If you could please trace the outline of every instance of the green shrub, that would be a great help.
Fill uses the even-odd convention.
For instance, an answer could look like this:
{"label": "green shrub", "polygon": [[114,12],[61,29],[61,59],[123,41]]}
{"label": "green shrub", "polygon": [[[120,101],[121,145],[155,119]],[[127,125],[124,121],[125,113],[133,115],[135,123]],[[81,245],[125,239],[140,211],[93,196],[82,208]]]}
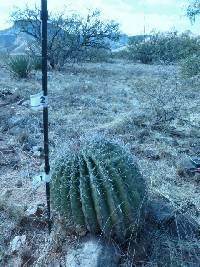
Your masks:
{"label": "green shrub", "polygon": [[172,63],[177,62],[188,57],[198,53],[200,46],[199,41],[199,37],[194,37],[187,33],[180,34],[180,35],[176,32],[170,32],[168,33],[158,33],[150,35],[145,38],[141,41],[135,42],[134,40],[130,40],[128,48],[130,56],[130,58],[141,61],[143,63],[148,64],[154,62]]}
{"label": "green shrub", "polygon": [[116,59],[123,59],[128,60],[130,59],[130,55],[129,51],[125,48],[121,48],[123,49],[120,49],[112,51],[111,58]]}
{"label": "green shrub", "polygon": [[42,70],[42,58],[38,56],[34,56],[36,57],[32,58],[32,65],[34,70]]}
{"label": "green shrub", "polygon": [[198,37],[193,37],[188,34],[189,33],[184,33],[180,35],[176,32],[170,32],[172,33],[162,34],[158,35],[157,38],[155,47],[157,60],[160,60],[166,63],[177,62],[194,54],[198,53],[198,52],[200,48],[199,41]]}
{"label": "green shrub", "polygon": [[183,77],[188,78],[198,75],[200,72],[200,56],[196,55],[195,55],[191,57],[189,57],[181,63],[181,72],[183,76]]}
{"label": "green shrub", "polygon": [[14,56],[10,56],[8,63],[8,67],[9,69],[16,77],[21,78],[27,78],[32,70],[33,69],[32,62],[29,56],[23,55],[12,55]]}
{"label": "green shrub", "polygon": [[145,195],[145,183],[132,156],[125,147],[116,142],[100,137],[95,137],[88,140],[82,141],[78,150],[75,154],[73,148],[65,152],[65,155],[56,162],[52,175],[51,184],[51,199],[53,207],[62,216],[73,223],[76,227],[90,231],[92,233],[103,233],[108,237],[112,236],[122,241],[135,230],[138,218],[142,209],[142,205]]}
{"label": "green shrub", "polygon": [[142,63],[145,64],[149,64],[153,62],[154,53],[154,45],[149,41],[144,41],[143,43],[137,44],[133,46],[129,47],[129,51],[131,55],[131,56],[134,60],[138,60]]}
{"label": "green shrub", "polygon": [[93,62],[97,62],[95,63],[101,62],[105,62],[109,61],[111,54],[111,52],[107,49],[91,48],[86,51],[86,61]]}
{"label": "green shrub", "polygon": [[80,49],[80,51],[76,52],[73,54],[71,59],[75,61],[73,62],[92,62],[96,63],[101,62],[107,62],[109,61],[111,56],[111,52],[109,49],[99,48],[94,48],[90,47],[86,49]]}

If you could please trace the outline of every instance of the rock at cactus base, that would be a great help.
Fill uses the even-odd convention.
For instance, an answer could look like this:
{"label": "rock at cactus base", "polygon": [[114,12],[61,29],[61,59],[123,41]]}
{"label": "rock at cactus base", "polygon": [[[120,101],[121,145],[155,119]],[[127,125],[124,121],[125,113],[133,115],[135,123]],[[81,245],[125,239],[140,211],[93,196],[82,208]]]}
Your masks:
{"label": "rock at cactus base", "polygon": [[69,251],[66,257],[66,266],[75,267],[79,266],[80,267],[98,267],[102,266],[107,267],[117,267],[119,263],[120,257],[120,252],[114,245],[106,243],[105,241],[100,238],[96,238],[92,237],[89,238],[87,237],[83,239],[82,240],[76,248]]}

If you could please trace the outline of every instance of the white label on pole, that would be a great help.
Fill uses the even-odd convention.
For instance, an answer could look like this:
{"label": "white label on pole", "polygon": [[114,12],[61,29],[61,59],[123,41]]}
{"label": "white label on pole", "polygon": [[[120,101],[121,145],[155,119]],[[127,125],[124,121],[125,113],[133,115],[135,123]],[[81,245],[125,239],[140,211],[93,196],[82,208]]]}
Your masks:
{"label": "white label on pole", "polygon": [[38,188],[42,183],[44,183],[43,179],[43,175],[42,174],[34,176],[32,181],[32,185],[34,189]]}
{"label": "white label on pole", "polygon": [[42,110],[43,108],[48,106],[48,96],[44,96],[42,92],[34,95],[31,95],[30,98],[31,108],[36,111]]}
{"label": "white label on pole", "polygon": [[47,175],[44,171],[44,173],[42,173],[39,175],[34,176],[32,182],[32,184],[35,189],[39,187],[41,184],[48,183],[50,182],[50,174]]}
{"label": "white label on pole", "polygon": [[47,183],[51,182],[50,181],[50,174],[43,173],[43,181]]}

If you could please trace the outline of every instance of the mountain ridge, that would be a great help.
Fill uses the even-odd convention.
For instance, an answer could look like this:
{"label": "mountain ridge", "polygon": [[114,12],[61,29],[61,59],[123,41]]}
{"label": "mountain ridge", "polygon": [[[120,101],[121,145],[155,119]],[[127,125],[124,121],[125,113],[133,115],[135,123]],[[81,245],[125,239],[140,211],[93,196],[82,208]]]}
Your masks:
{"label": "mountain ridge", "polygon": [[[31,38],[28,34],[20,32],[19,27],[19,23],[15,23],[14,25],[6,29],[2,30],[0,30],[0,52],[19,53],[24,53],[27,48],[28,50],[28,42]],[[110,42],[111,48],[111,50],[115,51],[116,50],[125,48],[128,44],[129,40],[134,38],[140,40],[144,38],[145,37],[141,35],[129,36],[127,34],[123,33],[122,35],[121,33],[119,40],[115,42],[113,41]]]}

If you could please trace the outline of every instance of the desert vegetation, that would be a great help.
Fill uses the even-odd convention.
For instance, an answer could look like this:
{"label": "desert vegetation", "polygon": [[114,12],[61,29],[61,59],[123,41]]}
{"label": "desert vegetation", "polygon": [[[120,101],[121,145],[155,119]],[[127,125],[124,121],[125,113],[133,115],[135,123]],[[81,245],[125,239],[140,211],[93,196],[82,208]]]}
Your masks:
{"label": "desert vegetation", "polygon": [[133,39],[130,39],[129,45],[128,49],[130,54],[130,58],[141,61],[141,63],[148,64],[148,63],[159,62],[166,64],[175,63],[190,56],[194,55],[199,53],[199,37],[190,36],[192,34],[188,32],[180,34],[176,31],[172,32],[164,33],[153,33],[149,36],[145,37],[143,41],[138,42]]}
{"label": "desert vegetation", "polygon": [[[118,23],[101,21],[98,11],[90,11],[86,19],[74,14],[50,14],[49,27],[48,59],[49,115],[49,136],[51,171],[52,230],[50,236],[48,231],[45,192],[45,184],[41,182],[40,172],[44,166],[42,113],[30,110],[30,95],[37,93],[41,85],[41,46],[39,9],[16,10],[11,14],[19,33],[25,34],[28,44],[23,54],[10,53],[1,56],[0,81],[0,166],[1,170],[0,177],[1,192],[0,197],[0,266],[70,266],[72,261],[69,257],[71,248],[77,249],[84,238],[97,236],[97,240],[105,240],[115,247],[113,265],[123,267],[180,267],[199,267],[200,253],[199,233],[200,217],[200,174],[197,170],[200,151],[199,64],[199,37],[186,33],[171,32],[167,33],[153,33],[149,36],[130,37],[127,47],[116,52],[111,50],[113,41],[119,40],[120,36]],[[105,247],[101,254],[99,266],[106,266],[106,261],[112,261],[108,253],[113,249]],[[188,14],[192,19],[198,14],[197,1],[188,7]]]}
{"label": "desert vegetation", "polygon": [[26,78],[28,77],[30,73],[33,68],[33,65],[31,61],[30,57],[29,57],[25,55],[19,55],[15,56],[10,56],[10,57],[6,59],[6,61],[8,68],[14,76],[18,77],[19,78]]}
{"label": "desert vegetation", "polygon": [[[77,14],[68,14],[62,13],[56,14],[50,13],[48,21],[49,25],[48,30],[48,59],[52,68],[61,67],[68,61],[73,61],[77,62],[85,60],[97,59],[99,54],[100,60],[104,55],[104,60],[107,56],[106,54],[110,49],[110,42],[119,40],[119,24],[113,21],[103,21],[100,17],[100,10],[95,10],[93,11],[89,11],[87,17],[82,17]],[[27,8],[23,10],[17,9],[11,15],[13,21],[19,32],[27,34],[30,38],[29,47],[29,53],[36,56],[41,55],[41,30],[40,10],[36,7],[35,9],[31,9]]]}

